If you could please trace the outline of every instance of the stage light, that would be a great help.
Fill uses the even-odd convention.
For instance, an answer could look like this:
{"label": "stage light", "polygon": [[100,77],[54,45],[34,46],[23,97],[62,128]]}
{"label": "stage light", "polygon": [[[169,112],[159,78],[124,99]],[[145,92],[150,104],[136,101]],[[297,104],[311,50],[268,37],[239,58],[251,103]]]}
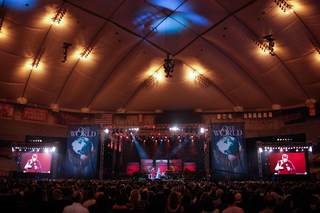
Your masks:
{"label": "stage light", "polygon": [[52,152],[55,152],[56,148],[54,146],[52,149]]}
{"label": "stage light", "polygon": [[90,56],[89,55],[92,51],[95,46],[98,42],[98,40],[93,40],[87,47],[80,55],[80,59],[86,59]]}
{"label": "stage light", "polygon": [[280,152],[283,152],[283,149],[281,147]]}
{"label": "stage light", "polygon": [[52,21],[51,24],[55,24],[58,25],[60,24],[62,19],[64,16],[66,12],[66,9],[64,8],[60,8],[57,12],[57,13],[53,19],[52,17]]}
{"label": "stage light", "polygon": [[312,152],[312,146],[309,147],[309,152]]}
{"label": "stage light", "polygon": [[296,149],[296,153],[297,152],[300,150]]}
{"label": "stage light", "polygon": [[0,33],[2,28],[2,27],[5,16],[5,11],[2,7],[0,10]]}
{"label": "stage light", "polygon": [[205,131],[203,127],[200,128],[200,133],[205,133]]}
{"label": "stage light", "polygon": [[48,148],[45,148],[44,152],[45,151],[47,154],[49,152]]}
{"label": "stage light", "polygon": [[289,13],[289,11],[293,12],[293,10],[290,4],[285,0],[274,0],[274,2],[278,5],[281,10],[287,14]]}
{"label": "stage light", "polygon": [[170,127],[169,130],[174,131],[178,131],[181,130],[177,127]]}
{"label": "stage light", "polygon": [[274,150],[270,149],[269,152],[272,152]]}
{"label": "stage light", "polygon": [[263,151],[261,147],[259,149],[260,154],[261,153],[263,152]]}
{"label": "stage light", "polygon": [[37,69],[39,66],[39,64],[41,60],[42,56],[44,52],[44,50],[45,48],[41,46],[38,51],[36,55],[34,57],[33,64],[32,62],[31,68],[33,69]]}

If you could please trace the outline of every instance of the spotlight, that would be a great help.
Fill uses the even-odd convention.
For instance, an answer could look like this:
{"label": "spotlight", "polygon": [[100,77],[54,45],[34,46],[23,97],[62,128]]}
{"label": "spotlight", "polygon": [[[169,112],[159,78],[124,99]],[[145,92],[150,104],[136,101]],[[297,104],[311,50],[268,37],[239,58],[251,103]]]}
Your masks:
{"label": "spotlight", "polygon": [[55,16],[52,20],[51,24],[55,24],[54,23],[57,25],[59,25],[62,19],[66,12],[66,9],[64,8],[60,8]]}
{"label": "spotlight", "polygon": [[263,151],[261,147],[259,149],[260,154],[261,153],[263,152]]}
{"label": "spotlight", "polygon": [[48,148],[45,148],[44,152],[45,150],[45,153],[48,153],[49,152]]}

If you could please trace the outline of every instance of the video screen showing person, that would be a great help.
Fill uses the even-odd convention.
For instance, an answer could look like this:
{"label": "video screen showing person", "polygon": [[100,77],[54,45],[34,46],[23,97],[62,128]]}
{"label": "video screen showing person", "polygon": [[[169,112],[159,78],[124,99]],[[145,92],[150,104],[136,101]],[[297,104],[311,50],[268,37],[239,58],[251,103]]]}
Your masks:
{"label": "video screen showing person", "polygon": [[51,161],[52,153],[21,153],[21,170],[25,173],[50,173],[51,165]]}
{"label": "video screen showing person", "polygon": [[306,167],[305,154],[306,153],[271,153],[269,154],[270,166],[270,171],[276,175],[307,175]]}

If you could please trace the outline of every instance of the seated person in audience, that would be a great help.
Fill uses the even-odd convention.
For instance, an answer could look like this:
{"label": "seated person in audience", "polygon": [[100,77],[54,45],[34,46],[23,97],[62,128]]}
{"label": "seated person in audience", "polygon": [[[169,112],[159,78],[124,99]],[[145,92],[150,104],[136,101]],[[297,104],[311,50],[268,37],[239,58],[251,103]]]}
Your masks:
{"label": "seated person in audience", "polygon": [[83,198],[83,196],[81,192],[80,191],[76,191],[72,194],[73,204],[65,207],[63,211],[63,213],[89,213],[89,210],[84,207],[81,205]]}

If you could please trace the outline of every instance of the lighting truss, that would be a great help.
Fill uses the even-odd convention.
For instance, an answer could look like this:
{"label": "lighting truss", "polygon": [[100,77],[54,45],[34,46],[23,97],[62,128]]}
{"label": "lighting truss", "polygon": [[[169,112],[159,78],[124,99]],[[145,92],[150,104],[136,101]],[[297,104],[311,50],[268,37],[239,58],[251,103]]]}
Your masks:
{"label": "lighting truss", "polygon": [[174,67],[173,60],[169,58],[169,53],[167,53],[167,59],[164,59],[164,63],[165,61],[164,66],[163,64],[165,70],[164,70],[166,74],[165,78],[166,76],[166,78],[170,78],[173,76],[171,75],[174,70],[173,69]]}
{"label": "lighting truss", "polygon": [[293,11],[292,7],[287,1],[283,0],[273,0],[279,7],[282,11],[288,14],[290,10],[292,13]]}
{"label": "lighting truss", "polygon": [[5,10],[4,9],[0,9],[0,31],[1,31],[3,23],[5,16]]}
{"label": "lighting truss", "polygon": [[95,46],[98,42],[98,40],[93,40],[87,47],[80,55],[80,58],[83,59],[87,59],[90,54]]}
{"label": "lighting truss", "polygon": [[59,25],[66,12],[66,9],[64,8],[60,8],[55,16],[52,20],[51,24],[54,24]]}
{"label": "lighting truss", "polygon": [[320,44],[318,40],[314,37],[313,36],[309,38],[310,41],[318,53],[319,55],[320,53]]}
{"label": "lighting truss", "polygon": [[34,58],[32,65],[32,69],[37,69],[41,60],[42,56],[44,52],[45,48],[41,46],[38,51]]}
{"label": "lighting truss", "polygon": [[268,35],[263,37],[263,39],[259,38],[258,36],[251,32],[248,32],[247,36],[260,48],[263,52],[268,53],[273,56],[275,55],[274,50],[274,38],[272,38],[272,35]]}

